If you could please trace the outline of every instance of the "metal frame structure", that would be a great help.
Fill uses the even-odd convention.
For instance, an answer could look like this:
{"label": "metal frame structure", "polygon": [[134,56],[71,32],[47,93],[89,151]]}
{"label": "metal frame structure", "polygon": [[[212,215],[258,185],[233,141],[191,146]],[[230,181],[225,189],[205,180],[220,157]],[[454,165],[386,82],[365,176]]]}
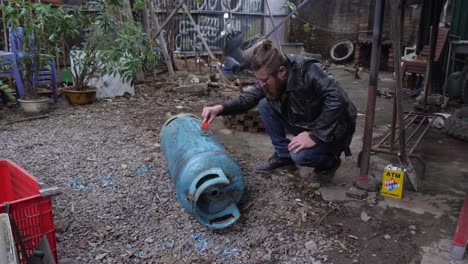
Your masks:
{"label": "metal frame structure", "polygon": [[[415,149],[429,130],[436,118],[441,117],[445,119],[445,117],[434,114],[410,112],[404,115],[402,111],[401,82],[400,69],[396,67],[395,72],[400,79],[397,80],[392,118],[392,125],[390,130],[385,136],[375,143],[373,143],[373,132],[376,100],[378,75],[380,62],[379,60],[382,43],[382,31],[385,0],[376,0],[371,60],[368,94],[368,100],[364,132],[363,147],[358,159],[358,163],[360,168],[360,173],[356,178],[356,183],[357,187],[370,191],[378,191],[377,180],[369,175],[370,156],[371,152],[397,155],[403,166],[408,169],[408,175],[414,188],[417,190],[417,179],[416,171],[410,161],[410,157],[415,158],[421,162],[423,166],[421,179],[425,172],[425,163],[423,159],[414,153]],[[424,109],[426,109],[430,78],[428,78],[432,69],[431,65],[434,59],[434,53],[435,45],[433,35],[431,33],[430,46],[430,62],[426,71],[425,90],[426,97],[424,101]],[[403,25],[399,24],[398,30],[393,37],[395,47],[395,62],[397,66],[399,65],[401,32]],[[395,25],[396,25],[404,20],[394,20]],[[400,9],[401,17],[404,13]],[[403,1],[399,4],[404,5],[405,1]],[[410,136],[405,136],[407,132]]]}

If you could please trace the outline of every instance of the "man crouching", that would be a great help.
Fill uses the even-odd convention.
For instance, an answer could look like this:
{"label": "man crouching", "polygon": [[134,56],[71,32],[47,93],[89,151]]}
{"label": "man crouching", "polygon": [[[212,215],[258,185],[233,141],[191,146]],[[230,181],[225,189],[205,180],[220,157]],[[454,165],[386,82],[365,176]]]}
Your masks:
{"label": "man crouching", "polygon": [[[239,114],[259,105],[259,112],[267,132],[271,139],[275,152],[267,161],[261,163],[256,166],[256,172],[268,172],[280,167],[292,165],[306,166],[315,168],[312,181],[321,182],[327,182],[331,180],[341,163],[340,154],[345,151],[346,156],[351,155],[349,148],[354,131],[357,112],[355,107],[340,84],[330,75],[319,61],[301,56],[295,55],[286,56],[272,45],[272,41],[266,40],[254,50],[252,64],[255,75],[258,81],[253,88],[235,98],[226,101],[221,104],[203,108],[202,116],[206,122],[211,122],[217,115],[228,115]],[[285,129],[295,136],[290,141],[286,136]]]}

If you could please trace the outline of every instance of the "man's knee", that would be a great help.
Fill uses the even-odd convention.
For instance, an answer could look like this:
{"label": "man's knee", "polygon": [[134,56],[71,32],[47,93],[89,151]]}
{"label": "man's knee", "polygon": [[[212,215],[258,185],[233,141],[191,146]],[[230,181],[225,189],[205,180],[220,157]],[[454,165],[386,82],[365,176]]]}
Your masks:
{"label": "man's knee", "polygon": [[300,166],[304,166],[311,167],[321,166],[327,164],[329,159],[330,159],[334,156],[329,153],[324,153],[320,151],[319,152],[317,148],[305,148],[307,149],[303,149],[297,153],[294,153],[294,150],[290,152],[291,159],[295,162],[294,163]]}
{"label": "man's knee", "polygon": [[308,155],[307,151],[302,150],[297,153],[294,153],[294,151],[290,151],[290,154],[291,158],[296,165],[303,166],[314,166],[319,160],[314,157],[310,155]]}

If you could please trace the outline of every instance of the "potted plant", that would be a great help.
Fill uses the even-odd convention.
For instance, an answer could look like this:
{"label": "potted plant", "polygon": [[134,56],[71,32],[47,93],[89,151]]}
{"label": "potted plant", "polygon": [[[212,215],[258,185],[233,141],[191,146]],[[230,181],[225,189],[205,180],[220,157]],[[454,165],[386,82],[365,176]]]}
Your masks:
{"label": "potted plant", "polygon": [[102,76],[106,74],[118,76],[125,81],[133,84],[138,73],[154,64],[157,58],[157,53],[150,48],[155,45],[151,39],[143,31],[141,25],[124,16],[119,21],[118,17],[110,11],[118,4],[116,1],[105,2],[105,1],[91,3],[93,6],[87,5],[81,6],[77,9],[70,7],[69,11],[74,17],[78,19],[80,24],[79,28],[83,29],[84,42],[71,48],[70,56],[72,61],[71,72],[73,76],[74,82],[73,86],[66,87],[63,91],[67,99],[70,104],[86,104],[91,103],[95,100],[96,94],[96,88],[88,86],[91,80]]}
{"label": "potted plant", "polygon": [[[36,3],[32,3],[28,1],[18,1],[14,0],[1,6],[2,11],[5,15],[6,24],[10,33],[10,51],[14,52],[17,65],[21,72],[25,90],[25,97],[18,100],[25,111],[41,112],[48,109],[49,98],[42,98],[38,92],[40,82],[39,77],[40,73],[48,70],[52,72],[54,71],[53,55],[59,52],[59,43],[62,33],[67,32],[70,34],[77,31],[72,22],[74,18],[63,12],[62,9],[52,7],[50,4]],[[54,78],[52,78],[51,85],[57,87],[53,84]]]}

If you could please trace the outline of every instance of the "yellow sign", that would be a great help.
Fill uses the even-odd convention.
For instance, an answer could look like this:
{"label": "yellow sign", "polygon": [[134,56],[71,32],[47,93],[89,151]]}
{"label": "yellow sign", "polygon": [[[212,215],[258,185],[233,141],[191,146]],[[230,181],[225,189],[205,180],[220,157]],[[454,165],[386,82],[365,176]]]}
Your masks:
{"label": "yellow sign", "polygon": [[382,180],[381,194],[387,196],[395,198],[401,199],[403,191],[404,176],[405,174],[404,169],[390,165],[389,165],[384,168]]}

